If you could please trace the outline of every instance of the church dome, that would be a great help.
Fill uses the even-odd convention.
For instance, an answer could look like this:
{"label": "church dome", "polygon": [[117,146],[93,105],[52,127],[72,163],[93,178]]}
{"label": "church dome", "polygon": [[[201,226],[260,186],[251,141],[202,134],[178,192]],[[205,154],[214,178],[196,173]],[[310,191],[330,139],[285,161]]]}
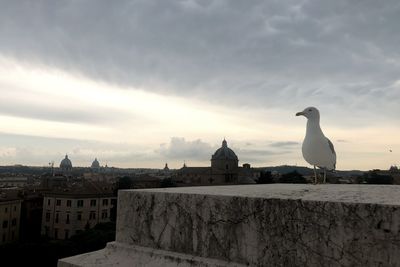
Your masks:
{"label": "church dome", "polygon": [[96,157],[95,159],[92,163],[91,168],[100,168],[100,165],[98,160],[97,159]]}
{"label": "church dome", "polygon": [[64,159],[61,161],[60,166],[61,169],[71,169],[72,167],[72,163],[68,157],[68,155],[66,155]]}
{"label": "church dome", "polygon": [[212,156],[212,160],[234,160],[238,161],[238,158],[234,151],[227,146],[227,141],[224,139],[222,143],[222,147],[217,150],[216,151]]}
{"label": "church dome", "polygon": [[170,170],[167,163],[166,162],[164,169],[162,170],[166,171],[169,171]]}

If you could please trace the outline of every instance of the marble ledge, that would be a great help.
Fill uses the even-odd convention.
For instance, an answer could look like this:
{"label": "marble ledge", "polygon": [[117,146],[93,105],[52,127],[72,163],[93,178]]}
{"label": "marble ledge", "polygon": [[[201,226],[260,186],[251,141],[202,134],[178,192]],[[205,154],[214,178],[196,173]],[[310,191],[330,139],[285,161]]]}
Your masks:
{"label": "marble ledge", "polygon": [[[129,251],[131,252],[122,257],[127,265],[118,266],[168,266],[209,266],[283,266],[397,266],[400,261],[400,186],[360,185],[321,185],[270,184],[266,185],[250,185],[128,190],[119,191],[116,242],[102,252],[94,252],[87,257],[100,257],[111,251],[113,255]],[[134,259],[156,254],[158,261],[148,265],[136,264]],[[70,266],[61,264],[68,262],[63,258],[58,266]],[[188,257],[198,259],[194,261],[187,261]],[[81,261],[82,266],[90,266]],[[148,250],[160,253],[147,253]]]}

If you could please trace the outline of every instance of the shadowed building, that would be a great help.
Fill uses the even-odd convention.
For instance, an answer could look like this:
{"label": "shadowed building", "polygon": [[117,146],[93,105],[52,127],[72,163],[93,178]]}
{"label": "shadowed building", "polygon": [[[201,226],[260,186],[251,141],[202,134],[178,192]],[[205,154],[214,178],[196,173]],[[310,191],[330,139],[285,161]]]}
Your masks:
{"label": "shadowed building", "polygon": [[21,219],[20,236],[20,240],[38,240],[41,235],[41,227],[43,208],[43,189],[39,190],[27,190],[23,192],[23,201],[21,207]]}
{"label": "shadowed building", "polygon": [[220,148],[215,151],[211,158],[211,167],[187,167],[185,162],[183,167],[176,172],[176,176],[174,178],[175,182],[182,185],[212,185],[229,184],[250,183],[254,183],[254,170],[250,168],[250,164],[246,164],[243,169],[238,166],[239,160],[234,151],[228,147],[227,141],[224,139]]}
{"label": "shadowed building", "polygon": [[84,230],[93,227],[99,223],[109,222],[111,210],[115,204],[116,197],[113,194],[113,187],[109,184],[96,182],[87,181],[80,183],[76,183],[68,187],[54,189],[50,192],[44,194],[42,221],[42,234],[55,239],[67,239],[71,236]]}
{"label": "shadowed building", "polygon": [[99,172],[100,168],[100,164],[98,160],[97,159],[96,157],[95,160],[92,162],[91,167],[92,172]]}
{"label": "shadowed building", "polygon": [[3,244],[9,242],[17,241],[19,238],[20,218],[21,210],[21,206],[22,200],[18,196],[18,192],[14,191],[9,191],[5,192],[0,192],[0,244]]}
{"label": "shadowed building", "polygon": [[218,184],[224,184],[237,183],[238,179],[238,175],[239,171],[238,164],[239,161],[237,156],[233,150],[229,148],[225,139],[224,139],[220,148],[212,155],[211,162],[211,174],[213,181],[213,183]]}
{"label": "shadowed building", "polygon": [[60,170],[62,174],[70,174],[72,171],[72,163],[70,159],[69,160],[68,155],[66,155],[64,159],[61,161],[60,166]]}
{"label": "shadowed building", "polygon": [[180,183],[184,185],[205,185],[210,184],[212,180],[211,175],[211,168],[209,167],[188,167],[187,168],[186,163],[182,168],[177,171],[176,176],[174,179],[177,183]]}

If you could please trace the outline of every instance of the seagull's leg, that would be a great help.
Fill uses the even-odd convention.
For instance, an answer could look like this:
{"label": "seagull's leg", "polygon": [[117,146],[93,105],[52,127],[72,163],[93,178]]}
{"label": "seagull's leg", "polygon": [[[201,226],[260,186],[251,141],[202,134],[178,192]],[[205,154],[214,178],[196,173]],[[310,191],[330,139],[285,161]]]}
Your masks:
{"label": "seagull's leg", "polygon": [[317,184],[317,176],[316,167],[314,164],[314,176],[315,180],[314,178],[314,184]]}
{"label": "seagull's leg", "polygon": [[326,183],[326,168],[324,168],[324,181],[322,182]]}

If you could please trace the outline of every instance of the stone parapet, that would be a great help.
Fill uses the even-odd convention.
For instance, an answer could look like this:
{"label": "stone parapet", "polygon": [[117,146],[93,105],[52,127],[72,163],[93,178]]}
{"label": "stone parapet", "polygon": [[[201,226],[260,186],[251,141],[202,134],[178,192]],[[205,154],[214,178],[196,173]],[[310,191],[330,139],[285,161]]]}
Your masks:
{"label": "stone parapet", "polygon": [[366,266],[399,266],[400,260],[400,186],[344,185],[312,185],[271,184],[261,185],[198,187],[160,189],[126,190],[119,192],[116,241],[103,250],[60,260],[59,266],[90,266],[94,262],[99,266],[109,266],[110,258],[120,259],[119,266]]}

